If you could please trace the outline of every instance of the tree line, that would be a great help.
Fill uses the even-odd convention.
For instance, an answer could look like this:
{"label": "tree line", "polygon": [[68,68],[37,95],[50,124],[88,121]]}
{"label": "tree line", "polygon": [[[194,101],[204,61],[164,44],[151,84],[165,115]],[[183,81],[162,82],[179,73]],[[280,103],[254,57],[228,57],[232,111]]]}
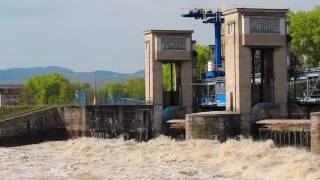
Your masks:
{"label": "tree line", "polygon": [[309,11],[305,11],[289,12],[288,16],[290,21],[290,34],[292,37],[291,45],[293,54],[296,60],[295,64],[305,67],[316,67],[320,66],[320,5],[313,7],[313,9]]}
{"label": "tree line", "polygon": [[[80,90],[85,92],[87,98],[87,104],[92,104],[93,100],[93,88],[91,84],[87,83],[72,82],[64,76],[58,73],[50,73],[48,74],[33,76],[27,79],[24,84],[24,88],[21,100],[21,104],[34,105],[76,105],[76,99],[75,94],[76,90]],[[97,89],[97,101],[101,100],[115,98],[128,98],[140,100],[144,100],[144,78],[132,78],[122,83],[113,82],[104,84]]]}
{"label": "tree line", "polygon": [[106,83],[100,87],[97,91],[97,98],[100,99],[111,99],[126,98],[138,100],[144,100],[145,96],[145,85],[144,78],[140,77],[138,78],[133,78],[129,79],[123,83],[111,82],[113,83]]}

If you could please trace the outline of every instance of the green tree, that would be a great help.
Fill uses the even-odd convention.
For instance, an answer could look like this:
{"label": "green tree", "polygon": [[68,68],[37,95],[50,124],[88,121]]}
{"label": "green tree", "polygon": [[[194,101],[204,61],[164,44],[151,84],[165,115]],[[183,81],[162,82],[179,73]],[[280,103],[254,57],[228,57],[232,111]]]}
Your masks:
{"label": "green tree", "polygon": [[140,100],[144,100],[145,96],[145,83],[144,78],[130,78],[132,79],[128,79],[125,84],[126,88],[126,90],[128,98]]}
{"label": "green tree", "polygon": [[40,75],[31,77],[27,79],[24,86],[23,97],[24,102],[28,104],[43,105],[49,105],[68,104],[72,103],[74,99],[74,93],[70,84],[69,80],[60,74],[56,73],[49,73],[51,74]]}
{"label": "green tree", "polygon": [[107,99],[118,98],[127,97],[126,88],[125,84],[117,83],[107,83],[103,85],[98,89],[98,98],[101,99]]}
{"label": "green tree", "polygon": [[103,100],[109,99],[128,98],[140,100],[144,100],[145,94],[145,84],[144,78],[132,78],[125,81],[127,82],[121,83],[113,83],[115,82],[103,84],[97,91],[97,93],[98,99]]}
{"label": "green tree", "polygon": [[[163,89],[168,92],[172,90],[173,91],[175,91],[176,84],[175,80],[176,78],[175,74],[176,74],[175,68],[175,64],[173,63],[167,63],[162,65],[162,69],[163,85]],[[172,68],[172,73],[171,72],[171,66]],[[171,79],[172,79],[172,83],[171,84]],[[172,75],[172,77],[171,78],[171,73]]]}
{"label": "green tree", "polygon": [[320,65],[320,50],[319,52],[320,46],[320,6],[316,6],[313,10],[306,12],[302,11],[294,12],[289,12],[290,24],[290,33],[292,37],[292,50],[294,54],[302,65],[309,67],[315,67]]}
{"label": "green tree", "polygon": [[196,44],[195,48],[196,50],[197,55],[196,60],[196,74],[199,75],[201,74],[199,73],[206,71],[206,69],[205,68],[208,62],[209,57],[210,59],[211,51],[212,51],[210,47],[206,45]]}

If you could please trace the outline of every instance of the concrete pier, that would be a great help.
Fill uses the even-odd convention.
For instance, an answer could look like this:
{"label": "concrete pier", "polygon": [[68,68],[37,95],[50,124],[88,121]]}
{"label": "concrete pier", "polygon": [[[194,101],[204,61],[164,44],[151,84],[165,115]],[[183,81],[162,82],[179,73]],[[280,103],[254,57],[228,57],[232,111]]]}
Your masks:
{"label": "concrete pier", "polygon": [[310,114],[311,122],[311,152],[318,154],[320,154],[320,112],[315,112],[317,113],[312,113]]}
{"label": "concrete pier", "polygon": [[206,112],[190,114],[186,114],[186,139],[217,139],[220,141],[226,141],[229,137],[234,137],[240,134],[240,115],[239,113],[223,111],[214,111],[210,112]]}

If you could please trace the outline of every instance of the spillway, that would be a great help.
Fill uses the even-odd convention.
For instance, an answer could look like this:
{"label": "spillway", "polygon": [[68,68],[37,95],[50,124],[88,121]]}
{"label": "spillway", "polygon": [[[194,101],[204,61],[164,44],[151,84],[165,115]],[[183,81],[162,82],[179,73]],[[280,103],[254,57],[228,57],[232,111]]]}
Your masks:
{"label": "spillway", "polygon": [[72,139],[67,141],[55,141],[17,147],[4,148],[0,148],[0,177],[6,177],[6,179],[106,179],[208,179],[320,179],[320,156],[308,152],[302,149],[290,148],[279,148],[275,147],[272,141],[256,142],[248,139],[244,139],[240,141],[230,140],[222,144],[218,142],[210,140],[201,140],[179,141],[172,140],[167,137],[161,136],[147,142],[125,141],[121,139],[107,139],[85,138]]}

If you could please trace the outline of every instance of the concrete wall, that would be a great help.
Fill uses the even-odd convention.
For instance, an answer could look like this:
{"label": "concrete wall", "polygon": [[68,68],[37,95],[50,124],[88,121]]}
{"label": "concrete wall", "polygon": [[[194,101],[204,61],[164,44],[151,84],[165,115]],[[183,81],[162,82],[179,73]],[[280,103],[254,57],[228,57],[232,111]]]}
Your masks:
{"label": "concrete wall", "polygon": [[256,136],[258,132],[258,130],[256,126],[256,122],[260,120],[269,119],[284,119],[282,118],[289,119],[310,119],[310,113],[319,112],[320,110],[320,106],[318,105],[303,105],[296,103],[289,103],[284,107],[284,111],[288,112],[287,116],[284,117],[282,113],[283,111],[282,107],[280,103],[259,103],[252,107],[251,111],[251,115],[249,117],[249,121],[251,125],[251,131],[252,135]]}
{"label": "concrete wall", "polygon": [[310,113],[319,112],[320,110],[320,106],[318,105],[304,105],[296,103],[288,103],[285,108],[285,112],[286,110],[288,112],[288,116],[284,117],[282,116],[281,111],[281,105],[278,103],[259,103],[252,107],[251,112],[251,120],[250,120],[252,124],[255,124],[257,121],[265,119],[284,119],[282,118],[289,119],[310,119]]}
{"label": "concrete wall", "polygon": [[0,121],[0,146],[5,145],[7,146],[25,144],[39,142],[50,139],[54,139],[54,140],[67,138],[67,134],[64,123],[60,117],[60,113],[56,107],[49,108],[30,113],[13,118],[2,121]]}
{"label": "concrete wall", "polygon": [[91,135],[92,130],[96,133],[101,133],[108,136],[109,138],[116,137],[120,135],[124,135],[128,138],[143,139],[147,139],[153,136],[153,110],[153,106],[137,105],[132,106],[120,105],[112,105],[108,106],[87,106],[85,111],[85,115],[86,121],[85,123],[86,135]]}
{"label": "concrete wall", "polygon": [[226,141],[227,138],[234,137],[240,134],[240,115],[239,113],[220,111],[222,112],[208,112],[189,114],[186,117],[186,140],[195,139],[213,139],[216,135],[219,141]]}
{"label": "concrete wall", "polygon": [[[37,111],[13,118],[2,121],[0,121],[0,146],[20,145],[24,144],[35,143],[48,140],[55,140],[64,139],[81,136],[94,136],[97,134],[102,134],[106,137],[110,138],[125,134],[127,138],[144,139],[150,138],[158,132],[158,129],[154,130],[153,117],[153,106],[145,105],[112,105],[108,106],[67,107],[53,107]],[[156,125],[160,127],[160,123]]]}
{"label": "concrete wall", "polygon": [[86,108],[84,107],[70,106],[68,107],[62,107],[57,109],[59,112],[60,117],[64,127],[68,133],[70,137],[79,136],[84,136],[86,133],[86,113],[85,115]]}
{"label": "concrete wall", "polygon": [[316,105],[308,104],[310,105],[306,105],[295,103],[288,103],[287,106],[288,118],[293,119],[310,119],[310,115],[311,113],[320,112],[320,106],[315,104]]}
{"label": "concrete wall", "polygon": [[286,43],[287,38],[286,37],[285,35],[280,35],[282,36],[271,34],[263,34],[265,35],[253,34],[249,35],[245,34],[247,35],[243,35],[243,45],[258,46],[281,46]]}
{"label": "concrete wall", "polygon": [[240,19],[239,15],[236,13],[229,15],[225,17],[225,25],[224,29],[227,29],[228,24],[234,24],[234,32],[230,34],[229,35],[226,31],[225,38],[225,67],[226,89],[226,110],[228,111],[232,111],[239,112],[240,108],[240,97],[239,93],[240,89],[239,87],[240,81],[240,74],[245,72],[240,71],[239,55],[240,39],[241,30]]}
{"label": "concrete wall", "polygon": [[157,51],[156,54],[156,60],[161,60],[159,61],[163,60],[168,61],[166,60],[181,61],[186,61],[186,60],[190,61],[191,59],[191,55],[190,50],[186,51]]}

